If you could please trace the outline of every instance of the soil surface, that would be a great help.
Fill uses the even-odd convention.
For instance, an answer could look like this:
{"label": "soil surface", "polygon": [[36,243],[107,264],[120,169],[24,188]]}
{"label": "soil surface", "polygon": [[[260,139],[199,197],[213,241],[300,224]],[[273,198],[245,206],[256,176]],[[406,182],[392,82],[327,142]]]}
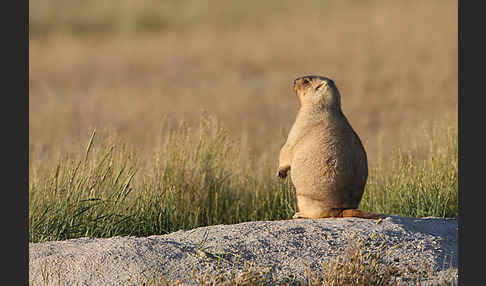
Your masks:
{"label": "soil surface", "polygon": [[314,274],[322,273],[322,265],[340,256],[351,255],[358,248],[367,253],[380,253],[379,263],[384,267],[395,266],[399,274],[395,279],[403,285],[416,285],[418,276],[425,285],[435,285],[444,280],[457,282],[458,273],[457,268],[458,229],[456,220],[430,217],[420,218],[385,216],[381,221],[352,218],[302,219],[278,221],[265,221],[249,222],[231,225],[218,225],[178,231],[165,235],[142,237],[85,238],[29,244],[29,281],[35,285],[57,285],[60,279],[60,285],[139,285],[163,280],[172,281],[180,280],[187,283],[205,275],[240,275],[249,269],[265,270],[266,275],[272,275],[273,281],[305,281],[309,267]]}

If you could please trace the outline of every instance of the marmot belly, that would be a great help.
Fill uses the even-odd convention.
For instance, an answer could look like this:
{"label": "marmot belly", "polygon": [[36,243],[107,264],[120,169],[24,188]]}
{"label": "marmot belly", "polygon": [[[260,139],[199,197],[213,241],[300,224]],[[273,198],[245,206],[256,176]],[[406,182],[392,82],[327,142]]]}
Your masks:
{"label": "marmot belly", "polygon": [[[356,157],[362,156],[359,151],[360,146],[354,146],[354,144],[346,144],[349,146],[344,146],[337,144],[323,144],[322,140],[309,140],[297,146],[291,165],[291,178],[296,190],[298,196],[305,196],[321,202],[323,206],[330,208],[357,208],[360,202],[362,197],[367,176],[367,170],[366,161]],[[350,153],[350,149],[357,149]]]}

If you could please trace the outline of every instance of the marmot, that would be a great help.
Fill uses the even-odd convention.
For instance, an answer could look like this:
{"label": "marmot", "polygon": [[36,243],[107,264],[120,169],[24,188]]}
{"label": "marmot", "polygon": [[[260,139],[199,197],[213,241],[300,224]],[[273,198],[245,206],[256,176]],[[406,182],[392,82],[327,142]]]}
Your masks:
{"label": "marmot", "polygon": [[300,109],[286,141],[280,152],[278,172],[278,177],[285,178],[290,170],[291,179],[296,189],[298,211],[293,218],[359,217],[364,218],[381,218],[378,214],[357,210],[363,194],[368,175],[367,156],[364,148],[358,136],[350,125],[341,108],[340,93],[332,80],[328,78],[319,76],[303,76],[294,80],[294,89],[300,101]]}

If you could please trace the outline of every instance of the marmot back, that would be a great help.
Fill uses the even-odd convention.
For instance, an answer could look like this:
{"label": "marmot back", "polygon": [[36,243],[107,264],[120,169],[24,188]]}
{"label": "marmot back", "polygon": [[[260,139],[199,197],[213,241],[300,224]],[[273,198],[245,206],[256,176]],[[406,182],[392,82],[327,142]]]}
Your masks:
{"label": "marmot back", "polygon": [[278,175],[285,178],[290,169],[292,182],[296,188],[298,211],[293,217],[314,218],[351,216],[369,218],[378,218],[378,215],[357,210],[363,194],[368,175],[368,169],[366,152],[358,136],[349,123],[341,109],[340,94],[333,81],[326,77],[314,76],[305,76],[296,79],[293,84],[301,105],[296,120],[291,129],[285,145],[281,149]]}

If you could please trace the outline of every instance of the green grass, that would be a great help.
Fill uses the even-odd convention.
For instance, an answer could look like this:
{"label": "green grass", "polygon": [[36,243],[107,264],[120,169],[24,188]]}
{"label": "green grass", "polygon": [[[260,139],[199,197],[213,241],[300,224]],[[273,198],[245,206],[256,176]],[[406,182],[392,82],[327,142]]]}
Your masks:
{"label": "green grass", "polygon": [[362,208],[388,214],[394,214],[402,216],[421,217],[431,216],[440,217],[458,217],[458,166],[457,129],[451,128],[444,129],[435,129],[429,139],[429,149],[424,158],[418,159],[411,150],[407,153],[398,151],[396,157],[391,159],[387,167],[379,165],[371,171],[361,206]]}
{"label": "green grass", "polygon": [[[276,167],[272,158],[250,159],[245,164],[241,158],[244,152],[225,130],[207,118],[203,118],[198,129],[182,124],[178,129],[171,132],[160,151],[154,152],[149,163],[140,161],[140,151],[107,140],[99,142],[94,131],[84,153],[67,155],[57,160],[55,166],[50,169],[32,161],[29,190],[29,242],[60,240],[80,237],[145,236],[168,233],[178,230],[218,224],[232,224],[246,221],[290,219],[295,211],[295,191],[290,180],[280,180],[275,175]],[[370,167],[370,176],[360,208],[386,214],[405,216],[423,216],[456,217],[458,213],[457,186],[457,131],[449,130],[442,135],[438,133],[431,139],[430,150],[426,152],[425,159],[418,159],[410,153],[406,154],[399,153],[396,158],[390,159],[392,167]]]}

